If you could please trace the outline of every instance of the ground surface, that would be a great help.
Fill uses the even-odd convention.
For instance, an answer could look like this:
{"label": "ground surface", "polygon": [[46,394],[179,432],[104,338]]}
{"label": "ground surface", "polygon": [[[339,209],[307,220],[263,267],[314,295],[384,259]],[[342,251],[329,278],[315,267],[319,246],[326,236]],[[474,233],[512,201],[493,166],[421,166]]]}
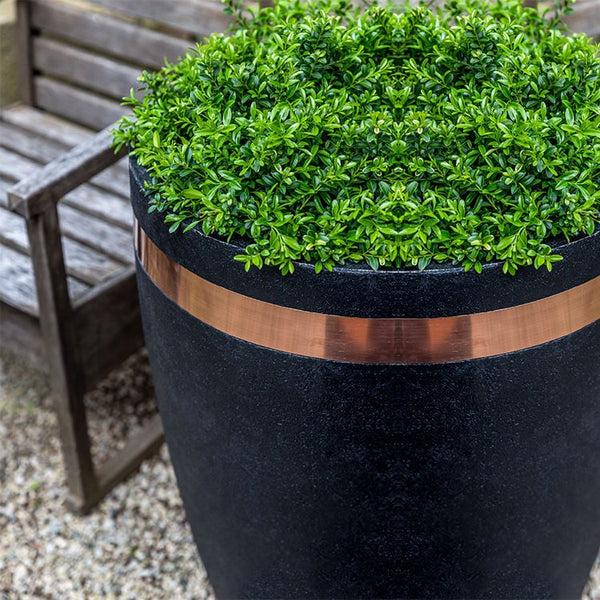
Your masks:
{"label": "ground surface", "polygon": [[[0,362],[0,600],[77,599],[177,600],[214,599],[204,570],[198,558],[184,514],[166,449],[158,456],[145,462],[140,473],[117,487],[94,512],[85,517],[76,517],[65,510],[63,476],[54,414],[51,408],[47,378],[22,366],[19,362],[4,357]],[[115,445],[113,439],[120,438],[155,411],[149,373],[144,356],[140,353],[86,398],[96,455],[103,456]],[[600,600],[600,563],[595,570],[584,594],[584,600]]]}
{"label": "ground surface", "polygon": [[[140,472],[116,488],[93,513],[84,517],[73,516],[63,507],[64,495],[63,474],[54,414],[51,409],[47,378],[4,358],[0,375],[0,600],[54,599],[61,600],[120,598],[135,600],[181,600],[210,598],[211,592],[187,524],[165,446],[158,456],[145,462]],[[100,457],[110,449],[113,434],[120,435],[155,410],[147,368],[143,358],[137,357],[112,377],[87,399],[96,452]]]}

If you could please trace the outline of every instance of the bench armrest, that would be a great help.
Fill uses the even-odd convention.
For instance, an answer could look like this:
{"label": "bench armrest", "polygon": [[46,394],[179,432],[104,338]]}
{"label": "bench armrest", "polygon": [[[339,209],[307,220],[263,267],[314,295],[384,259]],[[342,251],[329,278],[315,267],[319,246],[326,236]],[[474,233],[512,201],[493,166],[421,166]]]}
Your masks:
{"label": "bench armrest", "polygon": [[63,196],[124,156],[127,152],[127,148],[121,148],[117,154],[111,146],[112,138],[111,131],[115,125],[111,125],[93,136],[85,142],[64,153],[61,157],[50,162],[40,170],[20,181],[8,190],[9,207],[23,216],[29,218],[42,213],[54,206]]}

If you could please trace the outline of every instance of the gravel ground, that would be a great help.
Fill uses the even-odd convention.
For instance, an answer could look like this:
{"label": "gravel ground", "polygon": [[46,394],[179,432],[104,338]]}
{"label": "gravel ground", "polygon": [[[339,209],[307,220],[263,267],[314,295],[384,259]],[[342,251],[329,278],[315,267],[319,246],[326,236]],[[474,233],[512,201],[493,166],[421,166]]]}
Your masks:
{"label": "gravel ground", "polygon": [[[158,599],[214,599],[187,524],[166,449],[144,463],[139,473],[120,485],[89,516],[77,517],[64,508],[64,477],[54,415],[51,408],[47,378],[4,356],[0,368],[0,599],[9,600],[124,598],[133,600]],[[100,458],[119,445],[110,441],[115,435],[121,436],[156,410],[145,356],[140,353],[86,398],[96,455]]]}
{"label": "gravel ground", "polygon": [[[119,486],[89,516],[77,517],[65,510],[63,476],[55,417],[50,405],[48,379],[43,375],[28,369],[17,361],[5,356],[0,358],[0,600],[54,600],[101,599],[161,600],[215,599],[196,551],[177,490],[174,475],[164,445],[159,455],[146,461],[138,474]],[[100,459],[121,443],[125,435],[156,411],[145,354],[141,351],[86,398],[95,454]],[[584,593],[583,600],[600,600],[600,566],[598,562]]]}

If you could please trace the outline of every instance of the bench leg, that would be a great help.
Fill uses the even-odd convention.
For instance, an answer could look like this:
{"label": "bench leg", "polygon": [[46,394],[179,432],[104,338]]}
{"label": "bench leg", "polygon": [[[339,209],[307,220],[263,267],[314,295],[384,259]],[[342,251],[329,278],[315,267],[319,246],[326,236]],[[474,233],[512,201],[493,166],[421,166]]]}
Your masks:
{"label": "bench leg", "polygon": [[84,402],[85,387],[81,362],[77,352],[77,340],[73,325],[73,316],[69,296],[56,205],[47,211],[27,218],[27,224],[36,283],[41,327],[45,342],[60,436],[71,504],[84,506],[89,503],[89,498],[97,496],[97,482],[92,461]]}
{"label": "bench leg", "polygon": [[91,453],[91,447],[83,398],[83,394],[80,390],[74,391],[68,389],[68,383],[65,379],[64,374],[53,372],[52,379],[56,380],[53,385],[55,410],[57,417],[65,471],[68,490],[67,505],[73,512],[85,512],[98,501],[98,484]]}
{"label": "bench leg", "polygon": [[136,434],[132,435],[125,447],[96,470],[93,461],[84,400],[85,384],[83,367],[78,350],[79,345],[74,327],[74,317],[69,295],[56,206],[46,212],[28,217],[27,222],[37,289],[41,325],[46,347],[68,488],[67,506],[74,512],[85,513],[95,506],[114,486],[136,470],[144,459],[157,451],[164,439],[160,421],[157,416]]}

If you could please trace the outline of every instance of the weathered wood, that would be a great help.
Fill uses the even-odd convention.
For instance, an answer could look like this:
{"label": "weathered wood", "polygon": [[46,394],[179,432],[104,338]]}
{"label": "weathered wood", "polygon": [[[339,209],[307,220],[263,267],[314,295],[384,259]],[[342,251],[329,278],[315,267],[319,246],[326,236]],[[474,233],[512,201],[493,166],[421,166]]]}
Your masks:
{"label": "weathered wood", "polygon": [[[120,197],[112,196],[92,186],[84,185],[65,195],[61,204],[74,208],[80,213],[86,214],[93,218],[92,223],[100,221],[114,226],[130,235],[133,222],[133,217],[131,206]],[[10,185],[5,182],[5,177],[0,174],[0,206],[8,207],[7,192]]]}
{"label": "weathered wood", "polygon": [[578,0],[574,6],[573,13],[565,17],[564,21],[573,32],[583,32],[596,39],[600,38],[600,3],[596,0]]}
{"label": "weathered wood", "polygon": [[143,336],[135,275],[135,267],[131,266],[109,280],[80,296],[74,306],[74,317],[80,341],[80,349],[85,372],[87,389],[92,389],[114,364],[118,364],[129,356],[143,344]]}
{"label": "weathered wood", "polygon": [[[572,7],[573,11],[572,13],[563,17],[563,21],[567,25],[568,29],[574,33],[578,33],[582,32],[596,39],[600,38],[600,4],[599,0],[577,0]],[[540,12],[549,11],[547,15],[554,16],[556,4],[553,0],[523,0],[525,5],[529,7],[537,7]]]}
{"label": "weathered wood", "polygon": [[47,360],[39,323],[39,319],[0,301],[0,340],[3,351],[8,352],[28,364],[33,366],[39,370],[47,372]]}
{"label": "weathered wood", "polygon": [[[129,200],[126,194],[128,189],[128,172],[120,173],[111,171],[122,185],[121,195],[117,196],[100,188],[87,184],[83,184],[63,197],[62,202],[90,215],[129,231],[132,225],[132,212]],[[25,157],[7,151],[0,146],[0,191],[5,191],[7,187],[2,180],[18,181],[27,177],[38,170],[42,166]],[[2,124],[0,121],[0,145],[8,139],[6,137],[2,138],[3,132]],[[6,194],[0,195],[0,204],[1,206]],[[55,157],[61,154],[57,149]],[[44,146],[42,141],[40,147]],[[43,154],[44,159],[48,158]]]}
{"label": "weathered wood", "polygon": [[111,224],[123,229],[130,235],[133,221],[133,216],[131,205],[121,196],[118,197],[107,193],[93,186],[87,185],[83,185],[65,195],[63,201],[65,205],[71,206],[81,212],[97,218],[108,224]]}
{"label": "weathered wood", "polygon": [[29,257],[11,249],[3,247],[0,253],[0,287],[0,301],[29,315],[37,317],[39,313],[32,263]]}
{"label": "weathered wood", "polygon": [[29,130],[10,124],[3,119],[4,114],[0,112],[0,147],[4,148],[13,152],[19,154],[39,163],[47,163],[77,144],[68,145],[59,141]]}
{"label": "weathered wood", "polygon": [[132,17],[151,20],[160,25],[165,25],[186,32],[194,36],[204,36],[214,31],[221,31],[227,28],[232,21],[231,17],[224,14],[222,2],[207,0],[179,0],[175,2],[170,2],[163,0],[118,0],[92,0],[93,3],[108,8],[117,13],[123,13]]}
{"label": "weathered wood", "polygon": [[2,225],[0,228],[0,253],[2,246],[7,246],[24,254],[29,254],[29,242],[24,219],[6,208],[0,206],[0,222]]}
{"label": "weathered wood", "polygon": [[[0,301],[5,303],[31,316],[38,317],[39,311],[36,287],[32,263],[29,256],[6,246],[0,246],[0,292]],[[90,288],[76,279],[69,277],[67,283],[70,297],[76,299]]]}
{"label": "weathered wood", "polygon": [[44,77],[34,77],[33,87],[37,106],[44,109],[96,130],[102,129],[117,120],[128,111],[117,102],[106,99],[99,95],[84,91]]}
{"label": "weathered wood", "polygon": [[[53,388],[72,508],[85,512],[161,445],[162,433],[158,417],[130,439],[125,448],[96,471],[92,460],[83,397],[83,393],[143,343],[134,272],[130,209],[128,201],[129,176],[126,164],[110,148],[111,135],[108,129],[91,138],[90,132],[110,125],[128,111],[111,99],[127,95],[142,67],[159,68],[165,57],[175,61],[196,37],[224,28],[231,18],[224,16],[219,2],[195,0],[90,0],[83,4],[50,0],[19,0],[20,23],[19,52],[24,85],[23,98],[36,107],[15,106],[0,113],[0,332],[13,346],[22,344],[36,361],[46,356]],[[38,325],[42,330],[47,351],[42,353]],[[22,215],[8,212],[8,203]]]}
{"label": "weathered wood", "polygon": [[84,380],[73,322],[64,266],[56,206],[41,214],[36,214],[27,220],[40,310],[40,321],[50,367],[51,379],[69,490],[72,497],[79,502],[96,492],[98,485],[93,465],[83,396],[85,391]]}
{"label": "weathered wood", "polygon": [[8,203],[7,192],[8,188],[12,185],[12,181],[8,181],[4,179],[0,176],[0,207],[8,208]]}
{"label": "weathered wood", "polygon": [[[0,126],[11,127],[11,132],[4,135],[0,132],[0,146],[12,150],[31,158],[35,161],[45,163],[56,158],[67,150],[76,145],[83,143],[93,135],[95,131],[71,124],[63,119],[35,109],[21,105],[16,105],[0,113]],[[125,157],[90,179],[91,183],[115,195],[121,196],[129,201],[129,175],[127,158]]]}
{"label": "weathered wood", "polygon": [[41,169],[41,165],[5,149],[0,146],[0,177],[15,183],[23,176],[32,176]]}
{"label": "weathered wood", "polygon": [[69,206],[60,204],[58,210],[60,217],[62,234],[80,242],[124,264],[133,264],[134,256],[131,244],[132,234],[116,227],[100,219],[94,218]]}
{"label": "weathered wood", "polygon": [[123,61],[156,70],[163,66],[165,58],[172,62],[184,56],[191,42],[169,35],[101,14],[62,4],[36,1],[32,3],[32,25],[43,32],[85,47],[97,50],[104,54],[116,57]]}
{"label": "weathered wood", "polygon": [[[63,250],[65,257],[67,274],[80,281],[93,286],[103,282],[122,269],[123,265],[96,251],[70,238],[63,237]],[[23,254],[30,255],[30,246],[24,219],[20,216],[0,206],[0,222],[2,226],[0,230],[0,252],[6,247],[11,248]]]}
{"label": "weathered wood", "polygon": [[93,130],[56,116],[39,110],[24,104],[17,104],[3,109],[0,113],[2,120],[24,130],[59,141],[69,148],[86,141],[94,132]]}
{"label": "weathered wood", "polygon": [[[33,41],[33,63],[36,70],[43,74],[93,91],[121,102],[122,98],[129,95],[131,88],[138,88],[137,78],[140,74],[140,70],[112,59],[107,58],[42,37],[36,37]],[[142,94],[138,92],[137,96],[141,98]]]}
{"label": "weathered wood", "polygon": [[[83,212],[74,206],[61,203],[58,208],[60,219],[60,229],[66,244],[74,240],[96,251],[96,253],[105,255],[105,264],[111,264],[116,260],[122,265],[131,264],[134,259],[131,243],[132,235],[130,230],[118,227],[102,218],[97,217],[87,212]],[[99,257],[94,263],[100,263]]]}
{"label": "weathered wood", "polygon": [[133,221],[133,214],[130,204],[121,196],[114,196],[99,189],[94,186],[87,185],[83,185],[65,195],[63,201],[65,205],[72,206],[82,212],[125,230],[130,233]]}
{"label": "weathered wood", "polygon": [[83,144],[69,151],[58,159],[50,163],[28,178],[19,182],[9,193],[9,200],[12,209],[26,216],[32,216],[44,211],[54,204],[67,193],[80,185],[125,154],[125,148],[117,155],[110,146],[112,138],[110,130],[106,129],[91,138]]}
{"label": "weathered wood", "polygon": [[27,104],[34,104],[34,94],[32,84],[32,76],[33,72],[31,59],[32,47],[32,41],[30,33],[31,27],[31,4],[26,0],[17,0],[17,65],[19,80],[19,88],[21,100]]}

